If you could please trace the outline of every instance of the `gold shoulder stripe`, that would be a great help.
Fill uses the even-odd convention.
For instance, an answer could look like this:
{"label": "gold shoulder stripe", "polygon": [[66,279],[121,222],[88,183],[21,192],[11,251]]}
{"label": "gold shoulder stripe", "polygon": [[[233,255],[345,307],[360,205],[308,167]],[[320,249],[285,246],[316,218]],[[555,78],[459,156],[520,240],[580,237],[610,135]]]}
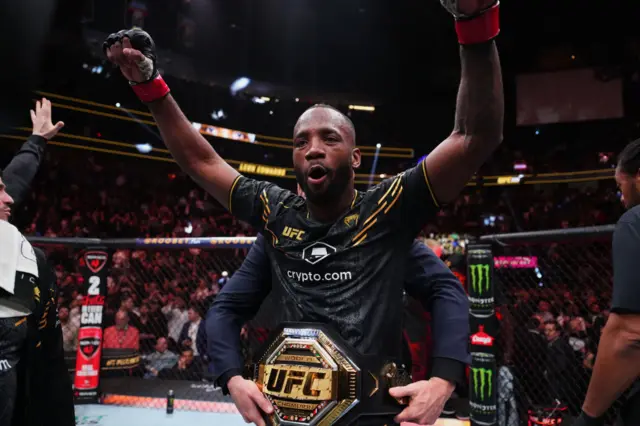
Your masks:
{"label": "gold shoulder stripe", "polygon": [[377,219],[375,219],[372,221],[360,231],[357,235],[352,238],[352,241],[356,241],[357,240],[371,228],[377,221]]}
{"label": "gold shoulder stripe", "polygon": [[421,162],[421,165],[425,181],[428,189],[433,201],[435,206],[439,208],[440,207],[438,202],[433,192],[428,176],[425,163],[426,163],[426,159]]}
{"label": "gold shoulder stripe", "polygon": [[380,211],[386,207],[387,203],[386,201],[380,206],[379,206],[377,210],[372,214],[364,221],[363,225],[366,225],[377,216]]}
{"label": "gold shoulder stripe", "polygon": [[228,207],[229,212],[233,214],[232,207],[232,203],[233,193],[239,180],[239,179],[243,176],[239,174],[234,180],[231,187],[229,192]]}
{"label": "gold shoulder stripe", "polygon": [[390,192],[394,190],[395,187],[399,184],[401,177],[401,175],[398,175],[388,189],[380,199],[379,198],[378,204],[379,204],[388,196]]}
{"label": "gold shoulder stripe", "polygon": [[397,194],[390,204],[389,205],[384,211],[384,214],[388,213],[388,212],[393,206],[396,203],[400,196],[403,191],[403,186],[398,187],[400,188]]}
{"label": "gold shoulder stripe", "polygon": [[367,234],[364,234],[359,240],[355,241],[353,245],[354,247],[359,245],[360,244],[364,241],[366,240]]}

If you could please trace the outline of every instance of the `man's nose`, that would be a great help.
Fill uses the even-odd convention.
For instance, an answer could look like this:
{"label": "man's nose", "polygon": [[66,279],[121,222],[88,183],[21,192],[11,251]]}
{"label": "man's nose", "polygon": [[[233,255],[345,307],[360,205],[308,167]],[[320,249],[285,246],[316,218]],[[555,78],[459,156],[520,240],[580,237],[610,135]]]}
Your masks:
{"label": "man's nose", "polygon": [[324,145],[321,141],[315,140],[310,141],[310,146],[305,155],[305,159],[309,161],[314,159],[323,158],[325,157]]}
{"label": "man's nose", "polygon": [[3,204],[9,205],[9,206],[14,204],[14,200],[13,199],[9,194],[5,192],[2,197],[1,200]]}

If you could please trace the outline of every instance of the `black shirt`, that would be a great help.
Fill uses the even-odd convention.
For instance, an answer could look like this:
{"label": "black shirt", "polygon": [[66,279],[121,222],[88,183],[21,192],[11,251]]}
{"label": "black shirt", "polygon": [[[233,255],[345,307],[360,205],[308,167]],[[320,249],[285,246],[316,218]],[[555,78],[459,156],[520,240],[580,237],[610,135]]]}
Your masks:
{"label": "black shirt", "polygon": [[311,218],[304,199],[271,183],[258,181],[241,176],[236,179],[231,190],[229,208],[233,214],[259,228],[267,240],[267,253],[271,266],[274,300],[282,305],[279,321],[308,321],[328,324],[341,333],[342,337],[360,353],[399,358],[402,354],[403,298],[403,277],[407,259],[407,253],[416,235],[437,210],[437,204],[430,190],[424,163],[385,181],[364,193],[356,192],[350,208],[334,223],[320,223]]}
{"label": "black shirt", "polygon": [[640,255],[640,204],[626,211],[618,221],[613,236],[613,265],[614,279],[611,311],[617,313],[640,313],[640,272],[638,259]]}
{"label": "black shirt", "polygon": [[[29,426],[53,425],[58,426],[70,426],[75,424],[75,419],[71,381],[65,362],[62,341],[62,334],[56,307],[57,293],[56,278],[52,268],[48,263],[44,252],[38,248],[34,248],[39,271],[38,292],[33,293],[34,299],[28,306],[33,312],[28,318],[28,333],[19,368],[17,396],[12,425]],[[3,171],[2,178],[8,192],[14,200],[15,208],[28,197],[30,185],[38,170],[47,143],[43,137],[31,135]],[[29,291],[33,292],[33,287],[29,286]]]}

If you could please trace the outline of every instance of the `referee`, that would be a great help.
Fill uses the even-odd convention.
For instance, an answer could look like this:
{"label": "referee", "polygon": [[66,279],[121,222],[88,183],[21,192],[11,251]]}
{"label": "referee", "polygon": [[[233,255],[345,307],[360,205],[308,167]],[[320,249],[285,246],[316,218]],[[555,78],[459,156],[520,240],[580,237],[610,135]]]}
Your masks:
{"label": "referee", "polygon": [[621,217],[616,225],[613,237],[613,267],[614,277],[611,313],[601,336],[595,365],[581,414],[574,426],[596,426],[603,425],[606,412],[619,395],[631,387],[629,396],[620,410],[616,426],[640,426],[640,339],[640,271],[637,266],[640,253],[640,138],[626,146],[620,155],[615,174],[617,185],[622,195],[622,202],[628,210]]}

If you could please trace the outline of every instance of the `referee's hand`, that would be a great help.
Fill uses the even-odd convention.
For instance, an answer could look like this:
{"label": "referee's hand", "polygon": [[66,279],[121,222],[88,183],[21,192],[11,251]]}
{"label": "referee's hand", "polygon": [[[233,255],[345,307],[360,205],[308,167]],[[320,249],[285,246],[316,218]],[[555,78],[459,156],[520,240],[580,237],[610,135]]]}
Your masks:
{"label": "referee's hand", "polygon": [[273,408],[271,404],[264,396],[253,381],[247,380],[240,376],[234,376],[228,381],[227,386],[229,392],[232,397],[237,408],[246,423],[253,423],[259,426],[266,426],[261,411],[267,414],[273,414]]}

